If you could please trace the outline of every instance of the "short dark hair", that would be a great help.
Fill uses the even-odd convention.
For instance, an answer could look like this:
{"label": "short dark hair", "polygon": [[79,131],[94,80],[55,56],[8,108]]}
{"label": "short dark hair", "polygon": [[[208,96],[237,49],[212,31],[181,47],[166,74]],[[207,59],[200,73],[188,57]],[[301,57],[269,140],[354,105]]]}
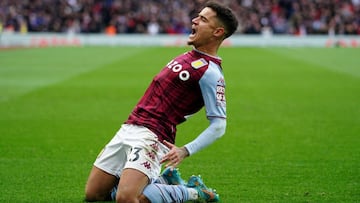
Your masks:
{"label": "short dark hair", "polygon": [[224,26],[225,30],[225,38],[227,38],[233,34],[237,29],[238,25],[238,21],[236,17],[231,9],[225,6],[218,2],[214,1],[210,1],[205,4],[205,7],[208,7],[215,11],[217,15],[217,17]]}

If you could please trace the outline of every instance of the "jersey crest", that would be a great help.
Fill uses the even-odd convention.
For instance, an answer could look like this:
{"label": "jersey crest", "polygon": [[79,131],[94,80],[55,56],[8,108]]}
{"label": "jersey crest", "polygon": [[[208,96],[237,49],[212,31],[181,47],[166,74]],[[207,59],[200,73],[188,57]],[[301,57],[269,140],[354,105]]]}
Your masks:
{"label": "jersey crest", "polygon": [[205,59],[201,58],[197,60],[196,60],[192,62],[191,61],[191,65],[194,69],[198,69],[207,65],[208,63]]}

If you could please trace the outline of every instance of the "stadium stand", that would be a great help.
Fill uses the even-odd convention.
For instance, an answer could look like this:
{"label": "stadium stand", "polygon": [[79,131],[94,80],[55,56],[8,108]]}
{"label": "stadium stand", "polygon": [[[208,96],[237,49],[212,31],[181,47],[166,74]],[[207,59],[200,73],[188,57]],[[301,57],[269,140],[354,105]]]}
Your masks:
{"label": "stadium stand", "polygon": [[[195,16],[205,0],[0,0],[0,32],[18,32],[22,33],[31,32],[82,33],[107,33],[112,35],[122,33],[176,34],[189,33],[191,18]],[[283,34],[299,35],[316,34],[351,35],[360,35],[360,0],[223,0],[237,13],[240,24],[237,34],[259,34],[265,32],[271,32],[278,35]]]}

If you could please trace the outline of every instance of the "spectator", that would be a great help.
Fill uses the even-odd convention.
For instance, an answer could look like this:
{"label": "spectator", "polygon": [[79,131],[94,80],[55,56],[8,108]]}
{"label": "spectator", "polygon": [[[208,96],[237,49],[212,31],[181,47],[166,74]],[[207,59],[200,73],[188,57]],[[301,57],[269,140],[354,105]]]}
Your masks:
{"label": "spectator", "polygon": [[[57,32],[86,33],[105,33],[110,27],[116,34],[121,33],[176,34],[189,33],[190,21],[198,12],[205,0],[122,0],[5,0],[0,0],[0,21],[4,31],[20,32],[26,30],[30,32]],[[360,0],[307,0],[224,0],[236,13],[240,23],[237,33],[244,34],[259,34],[266,30],[276,34],[291,34],[295,35],[318,34],[351,34],[360,35]]]}

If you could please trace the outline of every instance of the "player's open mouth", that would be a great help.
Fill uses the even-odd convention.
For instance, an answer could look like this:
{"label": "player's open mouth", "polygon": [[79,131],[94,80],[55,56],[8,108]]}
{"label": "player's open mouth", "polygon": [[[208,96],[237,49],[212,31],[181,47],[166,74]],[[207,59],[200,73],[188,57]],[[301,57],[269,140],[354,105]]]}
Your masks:
{"label": "player's open mouth", "polygon": [[196,29],[192,28],[191,32],[189,36],[190,37],[195,37],[196,31]]}
{"label": "player's open mouth", "polygon": [[193,27],[192,30],[191,35],[192,33],[192,35],[196,33],[196,31]]}

